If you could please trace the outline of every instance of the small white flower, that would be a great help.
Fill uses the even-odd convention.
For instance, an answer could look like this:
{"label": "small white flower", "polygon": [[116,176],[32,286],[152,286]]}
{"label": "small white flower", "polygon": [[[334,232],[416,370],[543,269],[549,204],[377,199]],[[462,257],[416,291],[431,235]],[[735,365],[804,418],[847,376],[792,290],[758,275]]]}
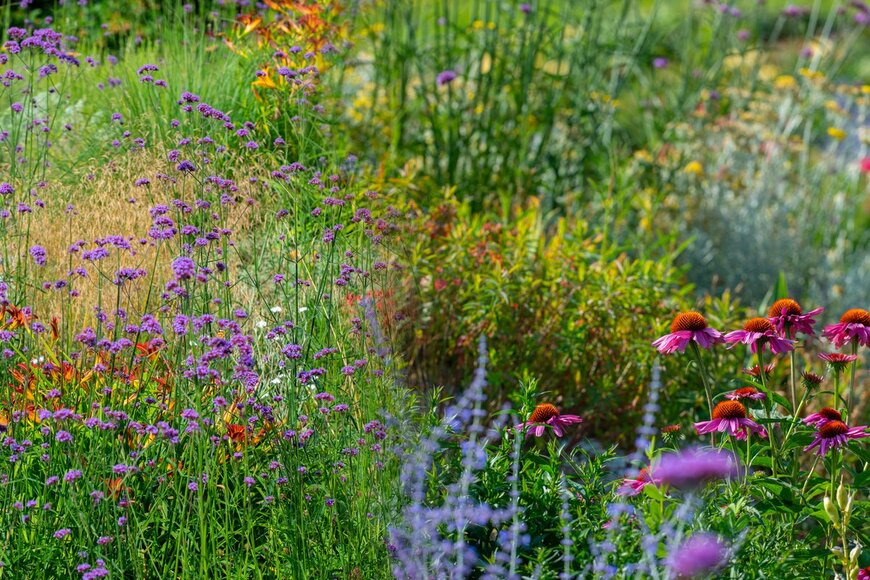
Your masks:
{"label": "small white flower", "polygon": [[270,312],[275,313],[279,313],[283,312],[283,309],[279,306],[272,306],[274,307],[270,308]]}
{"label": "small white flower", "polygon": [[267,326],[267,322],[264,320],[260,320],[255,324],[256,328],[261,329],[265,328]]}
{"label": "small white flower", "polygon": [[299,313],[303,313],[307,311],[308,309],[309,308],[302,306],[304,307],[300,307],[298,310]]}

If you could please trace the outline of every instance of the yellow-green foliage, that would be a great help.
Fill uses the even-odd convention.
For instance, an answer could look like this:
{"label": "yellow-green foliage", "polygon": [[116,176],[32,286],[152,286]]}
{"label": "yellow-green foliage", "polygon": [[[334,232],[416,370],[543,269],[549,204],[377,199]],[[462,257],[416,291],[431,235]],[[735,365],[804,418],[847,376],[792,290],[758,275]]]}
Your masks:
{"label": "yellow-green foliage", "polygon": [[551,223],[535,203],[517,211],[506,221],[470,211],[467,205],[450,200],[417,221],[417,240],[410,263],[415,264],[417,290],[412,295],[412,319],[416,320],[413,354],[420,384],[462,385],[473,364],[475,338],[486,333],[491,351],[490,404],[497,407],[516,389],[517,373],[525,372],[538,377],[551,402],[584,416],[586,433],[607,438],[628,433],[644,401],[649,368],[656,352],[649,344],[681,304],[688,302],[671,254],[653,260],[632,257],[632,251],[606,241],[579,218],[561,218]]}

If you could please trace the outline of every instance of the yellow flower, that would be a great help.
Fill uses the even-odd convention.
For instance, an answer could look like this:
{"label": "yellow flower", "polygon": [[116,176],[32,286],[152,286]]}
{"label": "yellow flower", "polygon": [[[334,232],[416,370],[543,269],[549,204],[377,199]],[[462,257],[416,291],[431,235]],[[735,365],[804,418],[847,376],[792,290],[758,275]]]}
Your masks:
{"label": "yellow flower", "polygon": [[825,108],[830,111],[837,113],[842,111],[842,109],[838,103],[834,100],[829,100],[825,102]]}
{"label": "yellow flower", "polygon": [[652,155],[646,150],[642,149],[643,150],[638,150],[634,152],[634,157],[637,161],[645,163],[653,163],[654,160]]}
{"label": "yellow flower", "polygon": [[822,72],[813,70],[806,67],[804,67],[799,70],[800,74],[805,77],[814,80],[820,80],[825,78],[825,76]]}
{"label": "yellow flower", "polygon": [[780,75],[774,80],[774,84],[775,88],[782,89],[789,89],[798,87],[797,82],[792,76],[788,75]]}
{"label": "yellow flower", "polygon": [[256,80],[252,82],[252,87],[260,87],[269,89],[276,88],[277,84],[273,81],[268,66],[263,69],[264,74],[256,78]]}
{"label": "yellow flower", "polygon": [[841,129],[834,127],[829,127],[827,130],[827,134],[831,137],[837,140],[843,140],[846,136],[846,132]]}
{"label": "yellow flower", "polygon": [[481,20],[474,20],[472,24],[472,28],[475,30],[479,30],[483,29],[485,25],[483,21]]}
{"label": "yellow flower", "polygon": [[704,171],[703,165],[698,161],[692,161],[685,166],[683,170],[684,173],[699,176],[703,175]]}

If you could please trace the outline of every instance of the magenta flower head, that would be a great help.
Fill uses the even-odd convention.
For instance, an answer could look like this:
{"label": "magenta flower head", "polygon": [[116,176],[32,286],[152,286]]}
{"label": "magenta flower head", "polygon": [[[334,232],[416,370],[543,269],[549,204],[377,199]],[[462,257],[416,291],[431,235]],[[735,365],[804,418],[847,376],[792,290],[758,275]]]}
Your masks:
{"label": "magenta flower head", "polygon": [[[754,365],[753,367],[747,368],[743,368],[742,372],[757,379],[760,375],[760,365]],[[772,361],[772,362],[764,366],[764,373],[769,376],[772,373],[776,366],[776,361]]]}
{"label": "magenta flower head", "polygon": [[457,78],[458,74],[452,70],[445,70],[437,75],[436,80],[438,86],[443,86],[447,85]]}
{"label": "magenta flower head", "polygon": [[830,369],[837,373],[842,373],[849,364],[857,360],[857,355],[838,353],[820,353],[819,358],[827,362]]}
{"label": "magenta flower head", "polygon": [[714,407],[711,420],[695,423],[698,434],[705,434],[715,432],[725,432],[741,440],[745,439],[748,432],[753,432],[764,438],[767,434],[765,429],[747,417],[747,411],[743,404],[735,400],[721,401]]}
{"label": "magenta flower head", "polygon": [[668,557],[666,563],[674,576],[684,578],[693,578],[706,576],[722,567],[728,557],[728,549],[724,542],[716,535],[709,533],[697,533],[677,547]]}
{"label": "magenta flower head", "polygon": [[863,568],[858,571],[857,580],[870,580],[870,566]]}
{"label": "magenta flower head", "polygon": [[809,335],[815,335],[813,328],[816,322],[815,317],[825,310],[821,307],[803,314],[802,308],[797,301],[788,298],[778,300],[772,305],[768,312],[768,318],[780,335],[792,338],[799,332]]}
{"label": "magenta flower head", "polygon": [[625,478],[623,482],[615,493],[622,496],[635,496],[640,494],[647,485],[659,485],[662,480],[652,475],[652,468],[643,467],[636,478]]}
{"label": "magenta flower head", "polygon": [[766,346],[774,353],[784,353],[793,349],[793,341],[779,336],[776,332],[773,324],[766,318],[757,317],[748,320],[744,325],[743,329],[730,332],[724,336],[724,341],[733,345],[742,343],[750,346],[752,353],[756,353],[759,349],[764,350]]}
{"label": "magenta flower head", "polygon": [[547,426],[551,427],[558,438],[564,435],[564,428],[570,425],[582,422],[581,417],[574,415],[564,415],[560,414],[557,408],[551,404],[545,403],[537,406],[529,417],[526,422],[516,425],[515,430],[520,431],[527,430],[527,437],[531,436],[535,436],[539,437],[543,435]]}
{"label": "magenta flower head", "polygon": [[671,326],[671,333],[664,335],[652,343],[661,354],[670,354],[674,352],[683,352],[690,342],[694,342],[704,349],[709,348],[716,343],[722,342],[722,333],[708,326],[705,318],[697,312],[689,311],[678,314],[673,320]]}
{"label": "magenta flower head", "polygon": [[663,483],[678,488],[691,488],[700,486],[710,481],[735,477],[738,475],[738,463],[734,455],[730,452],[723,450],[690,448],[676,453],[663,454],[655,469],[655,475]]}
{"label": "magenta flower head", "polygon": [[669,63],[669,59],[662,57],[655,57],[652,62],[654,69],[663,69],[667,67]]}
{"label": "magenta flower head", "polygon": [[842,316],[839,323],[827,326],[822,333],[824,337],[833,343],[836,348],[840,348],[845,344],[853,341],[865,347],[870,347],[870,312],[857,308],[846,311]]}
{"label": "magenta flower head", "polygon": [[802,420],[804,424],[816,426],[818,428],[831,421],[842,421],[842,416],[840,412],[833,408],[829,407],[825,407],[814,413],[812,413]]}
{"label": "magenta flower head", "polygon": [[767,399],[765,393],[759,391],[753,387],[744,387],[725,394],[725,398],[734,401],[746,400],[755,401],[759,401]]}
{"label": "magenta flower head", "polygon": [[867,426],[862,426],[849,428],[845,423],[839,420],[832,420],[826,422],[820,426],[816,432],[815,437],[812,443],[803,450],[808,451],[818,448],[818,455],[825,455],[829,451],[846,445],[850,440],[870,437],[870,433],[866,432]]}

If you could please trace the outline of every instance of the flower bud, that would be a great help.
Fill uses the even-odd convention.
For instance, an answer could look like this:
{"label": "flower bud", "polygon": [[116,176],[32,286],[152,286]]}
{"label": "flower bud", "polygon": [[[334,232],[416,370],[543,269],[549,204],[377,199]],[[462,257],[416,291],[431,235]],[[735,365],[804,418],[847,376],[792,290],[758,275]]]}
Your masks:
{"label": "flower bud", "polygon": [[849,560],[850,567],[857,567],[858,559],[861,553],[861,545],[857,545],[850,551]]}
{"label": "flower bud", "polygon": [[841,478],[841,481],[838,487],[836,495],[837,503],[841,510],[845,510],[846,505],[848,496],[848,491]]}
{"label": "flower bud", "polygon": [[825,496],[823,500],[824,511],[835,526],[839,523],[839,515],[836,507],[829,496]]}

